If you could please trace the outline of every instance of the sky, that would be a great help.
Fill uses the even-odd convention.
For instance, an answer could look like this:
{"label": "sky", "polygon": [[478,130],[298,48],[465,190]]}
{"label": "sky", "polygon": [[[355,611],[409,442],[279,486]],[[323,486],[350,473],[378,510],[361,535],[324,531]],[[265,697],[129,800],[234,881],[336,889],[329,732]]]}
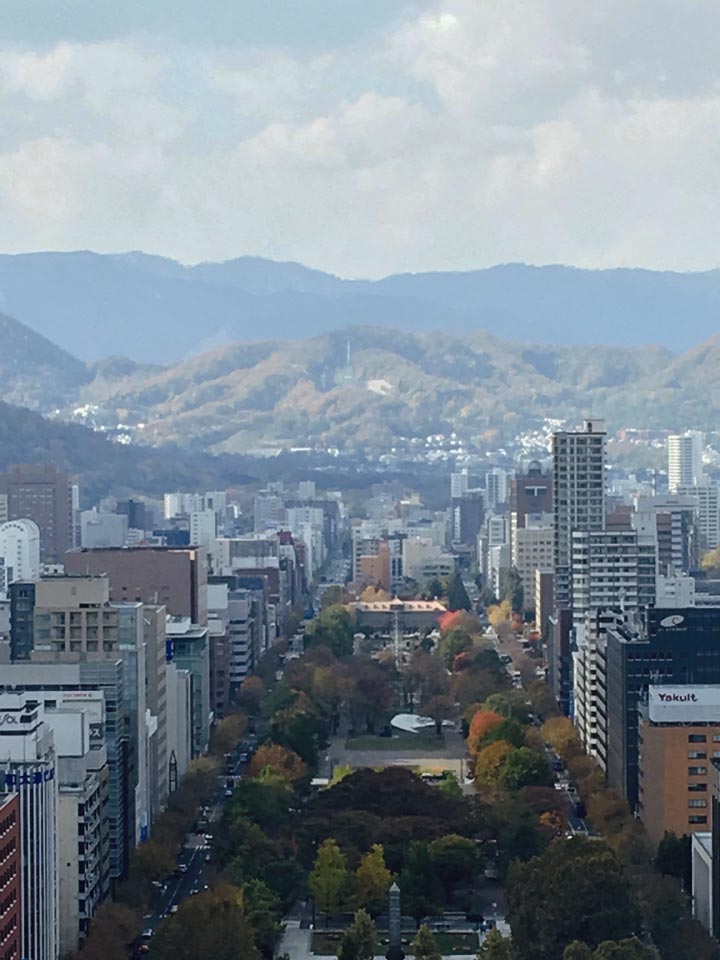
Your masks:
{"label": "sky", "polygon": [[695,270],[718,267],[720,244],[720,2],[711,0],[272,0],[3,0],[0,21],[0,252],[88,249],[107,251],[145,250],[190,263],[251,255],[301,262],[348,277],[377,276],[404,271],[472,269],[503,262],[565,263],[586,267],[640,266],[658,269]]}

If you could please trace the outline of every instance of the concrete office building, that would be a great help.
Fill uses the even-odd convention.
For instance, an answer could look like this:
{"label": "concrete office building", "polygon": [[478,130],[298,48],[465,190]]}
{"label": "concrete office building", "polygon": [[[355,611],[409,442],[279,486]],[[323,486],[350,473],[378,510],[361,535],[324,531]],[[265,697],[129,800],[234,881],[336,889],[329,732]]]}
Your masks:
{"label": "concrete office building", "polygon": [[537,568],[535,572],[535,582],[534,586],[535,600],[534,608],[535,614],[535,628],[543,634],[548,635],[549,623],[553,613],[554,605],[554,577],[551,569],[543,569]]}
{"label": "concrete office building", "polygon": [[0,794],[18,794],[22,851],[21,878],[22,925],[21,936],[21,956],[35,960],[57,960],[59,953],[58,918],[58,896],[57,821],[58,787],[56,761],[52,732],[44,720],[44,709],[25,696],[16,694],[1,694],[0,699]]}
{"label": "concrete office building", "polygon": [[485,502],[482,490],[467,490],[461,497],[453,498],[451,502],[451,534],[453,544],[470,548],[474,555],[477,551],[477,538],[483,527],[485,516]]}
{"label": "concrete office building", "polygon": [[587,420],[580,432],[558,432],[553,435],[553,490],[555,601],[559,608],[569,608],[572,602],[572,536],[575,531],[602,531],[605,525],[605,496],[604,489],[606,432],[603,420]]}
{"label": "concrete office building", "polygon": [[187,670],[191,677],[192,725],[192,757],[200,756],[207,750],[212,720],[212,713],[210,699],[210,654],[207,627],[194,624],[188,618],[168,617],[166,627],[168,654],[179,670]]}
{"label": "concrete office building", "polygon": [[40,575],[40,532],[36,523],[28,519],[20,519],[6,522],[0,525],[0,595],[6,594],[11,583],[20,580],[37,580]]}
{"label": "concrete office building", "polygon": [[508,472],[501,468],[495,467],[486,473],[486,482],[485,486],[486,492],[486,501],[489,508],[494,509],[499,505],[507,503],[508,499]]}
{"label": "concrete office building", "polygon": [[509,495],[509,516],[510,528],[509,532],[511,547],[512,547],[516,530],[524,528],[526,524],[526,517],[553,513],[553,492],[552,477],[544,472],[542,466],[539,461],[535,460],[528,465],[527,473],[518,475],[511,480]]}
{"label": "concrete office building", "polygon": [[554,553],[554,532],[551,514],[526,515],[523,527],[516,529],[511,539],[510,550],[510,563],[517,571],[523,584],[523,606],[526,611],[535,612],[535,585],[536,571],[552,569]]}
{"label": "concrete office building", "polygon": [[168,730],[167,705],[166,608],[162,606],[144,606],[143,617],[146,666],[145,678],[146,686],[146,708],[156,720],[157,730],[153,739],[149,759],[149,777],[150,823],[166,807],[168,794]]}
{"label": "concrete office building", "polygon": [[207,555],[204,547],[173,548],[167,547],[137,547],[124,549],[77,550],[65,555],[65,569],[67,573],[82,576],[107,576],[110,584],[110,600],[114,602],[140,602],[150,605],[164,605],[172,616],[188,617],[194,622],[204,626],[207,621]]}
{"label": "concrete office building", "polygon": [[100,512],[96,509],[80,512],[80,546],[87,549],[110,548],[121,548],[126,542],[128,535],[128,517],[119,513]]}
{"label": "concrete office building", "polygon": [[648,688],[647,700],[641,702],[639,708],[638,813],[653,844],[657,845],[668,831],[680,836],[707,830],[711,820],[710,770],[712,761],[720,759],[720,685],[652,686]]}
{"label": "concrete office building", "polygon": [[21,869],[22,848],[21,847],[19,794],[15,793],[0,793],[0,876],[2,880],[0,907],[0,960],[21,960],[22,908]]}
{"label": "concrete office building", "polygon": [[657,534],[659,572],[663,575],[687,574],[697,569],[699,545],[698,516],[699,504],[695,496],[683,496],[677,494],[669,496],[641,496],[636,499],[636,517],[654,515]]}
{"label": "concrete office building", "polygon": [[108,797],[108,770],[104,731],[105,727],[104,702],[102,695],[88,692],[88,701],[76,696],[71,700],[66,697],[60,708],[45,712],[46,719],[53,732],[57,756],[58,784],[57,828],[59,893],[59,941],[61,956],[76,951],[87,934],[90,922],[109,891],[109,831],[106,816]]}
{"label": "concrete office building", "polygon": [[167,709],[168,725],[167,729],[168,785],[169,796],[177,788],[179,780],[185,773],[193,754],[193,686],[190,671],[186,669],[179,669],[170,652],[166,675],[167,681]]}
{"label": "concrete office building", "polygon": [[704,437],[700,432],[690,431],[682,435],[669,435],[667,442],[668,464],[668,486],[671,494],[677,493],[681,487],[690,487],[701,483],[703,476],[703,465],[702,456],[704,444]]}
{"label": "concrete office building", "polygon": [[710,818],[711,829],[706,832],[696,832],[692,834],[691,858],[692,878],[692,908],[695,919],[716,939],[720,933],[720,761],[712,760],[708,765],[709,780]]}
{"label": "concrete office building", "polygon": [[[134,806],[135,784],[129,780],[133,749],[129,739],[123,691],[123,663],[118,659],[114,661],[63,663],[22,663],[5,666],[0,673],[0,693],[27,694],[28,698],[42,703],[45,710],[50,711],[76,707],[79,702],[91,715],[91,723],[102,724],[107,755],[108,779],[108,801],[105,813],[108,825],[109,851],[109,870],[111,886],[124,876],[134,836]],[[91,737],[98,739],[91,725]]]}
{"label": "concrete office building", "polygon": [[0,519],[8,521],[26,519],[34,521],[40,531],[40,559],[42,563],[61,563],[65,552],[73,546],[73,511],[72,488],[68,475],[58,471],[51,465],[16,465],[10,467],[6,474],[0,475]]}

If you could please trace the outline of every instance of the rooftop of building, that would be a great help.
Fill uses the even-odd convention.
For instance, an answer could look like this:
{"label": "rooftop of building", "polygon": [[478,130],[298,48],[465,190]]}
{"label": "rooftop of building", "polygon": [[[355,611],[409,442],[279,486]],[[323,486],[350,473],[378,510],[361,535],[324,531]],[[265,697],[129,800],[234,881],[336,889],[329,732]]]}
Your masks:
{"label": "rooftop of building", "polygon": [[413,600],[403,601],[396,597],[389,601],[357,601],[352,604],[356,609],[365,612],[435,612],[439,614],[447,612],[447,608],[437,600]]}

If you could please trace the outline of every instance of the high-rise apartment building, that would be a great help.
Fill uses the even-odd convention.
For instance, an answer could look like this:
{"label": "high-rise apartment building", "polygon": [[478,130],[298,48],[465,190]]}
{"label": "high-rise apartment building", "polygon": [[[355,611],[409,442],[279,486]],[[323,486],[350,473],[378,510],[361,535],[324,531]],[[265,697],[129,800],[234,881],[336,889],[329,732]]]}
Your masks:
{"label": "high-rise apartment building", "polygon": [[697,502],[697,525],[699,550],[714,550],[720,543],[720,497],[718,485],[705,477],[701,483],[693,486],[679,486],[676,493],[681,497],[693,497]]}
{"label": "high-rise apartment building", "polygon": [[62,562],[64,555],[74,544],[73,500],[72,487],[68,475],[59,471],[52,465],[14,465],[4,474],[0,476],[0,500],[4,501],[5,520],[31,519],[40,530],[40,560],[44,563]]}
{"label": "high-rise apartment building", "polygon": [[604,481],[606,432],[603,420],[587,420],[580,432],[558,432],[553,435],[553,490],[555,601],[558,608],[570,608],[572,600],[572,536],[575,531],[599,531],[604,529],[605,519]]}
{"label": "high-rise apartment building", "polygon": [[0,889],[0,960],[21,960],[21,928],[22,922],[21,901],[21,849],[19,797],[17,793],[0,794],[0,877],[2,881]]}
{"label": "high-rise apartment building", "polygon": [[574,720],[587,751],[596,757],[604,769],[606,762],[606,738],[603,691],[599,689],[599,650],[607,624],[613,622],[617,613],[630,614],[638,612],[654,602],[657,574],[656,543],[653,528],[643,530],[579,531],[573,533],[572,582],[572,609],[575,650],[573,657]]}
{"label": "high-rise apartment building", "polygon": [[681,487],[690,487],[702,483],[703,467],[702,455],[704,443],[703,435],[695,431],[690,431],[682,435],[669,435],[667,442],[668,464],[668,482],[670,494],[677,493]]}
{"label": "high-rise apartment building", "polygon": [[52,733],[44,718],[44,708],[25,696],[17,694],[0,694],[0,794],[18,794],[22,848],[21,881],[22,920],[21,939],[21,956],[35,960],[57,960],[59,953],[58,924],[58,887],[57,822],[58,788],[56,759]]}

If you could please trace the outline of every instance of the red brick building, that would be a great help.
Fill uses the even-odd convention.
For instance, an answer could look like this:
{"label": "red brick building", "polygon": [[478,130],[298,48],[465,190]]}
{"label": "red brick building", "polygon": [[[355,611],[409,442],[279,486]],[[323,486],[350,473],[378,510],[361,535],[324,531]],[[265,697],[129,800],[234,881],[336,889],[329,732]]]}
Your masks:
{"label": "red brick building", "polygon": [[19,803],[17,794],[0,796],[0,960],[20,960],[21,918],[21,885],[20,881],[21,855],[19,820]]}

